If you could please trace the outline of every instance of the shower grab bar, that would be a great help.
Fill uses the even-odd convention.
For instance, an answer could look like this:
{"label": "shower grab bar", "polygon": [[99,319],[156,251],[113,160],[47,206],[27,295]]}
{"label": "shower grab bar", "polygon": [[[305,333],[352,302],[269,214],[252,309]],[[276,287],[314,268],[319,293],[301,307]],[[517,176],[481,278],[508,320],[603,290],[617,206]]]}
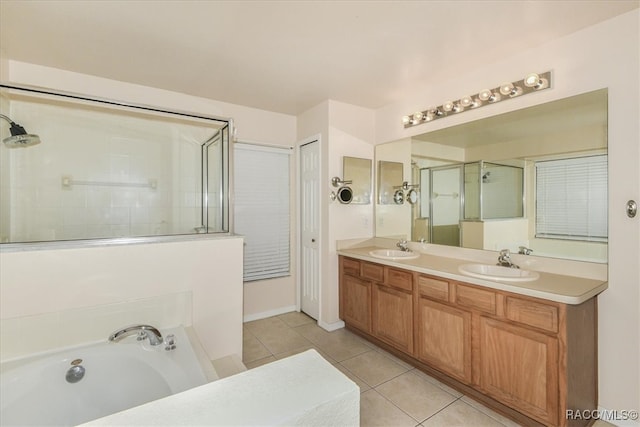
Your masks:
{"label": "shower grab bar", "polygon": [[434,198],[441,197],[450,197],[457,198],[459,197],[459,193],[455,192],[451,193],[442,193],[434,192],[433,194]]}
{"label": "shower grab bar", "polygon": [[157,189],[157,179],[149,179],[147,183],[118,182],[93,181],[77,180],[73,180],[71,176],[63,175],[62,178],[62,187],[66,188],[70,188],[75,185],[96,186],[124,187],[148,188],[153,190]]}

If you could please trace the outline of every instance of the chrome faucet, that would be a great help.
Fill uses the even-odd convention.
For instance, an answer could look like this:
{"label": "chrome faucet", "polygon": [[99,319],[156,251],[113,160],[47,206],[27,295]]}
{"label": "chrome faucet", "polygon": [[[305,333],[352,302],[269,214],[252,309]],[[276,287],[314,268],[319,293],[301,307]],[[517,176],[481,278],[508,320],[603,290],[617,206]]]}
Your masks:
{"label": "chrome faucet", "polygon": [[498,261],[497,265],[505,267],[514,268],[519,268],[519,266],[518,266],[511,261],[510,254],[510,250],[508,249],[502,249],[498,257]]}
{"label": "chrome faucet", "polygon": [[405,239],[401,239],[396,245],[401,251],[406,252],[411,252],[411,248],[410,250],[408,246],[408,241]]}
{"label": "chrome faucet", "polygon": [[517,253],[525,255],[530,255],[533,251],[533,250],[525,246],[519,246],[519,252]]}
{"label": "chrome faucet", "polygon": [[116,342],[123,338],[132,334],[133,333],[137,333],[137,340],[140,341],[148,338],[150,345],[155,346],[159,345],[163,343],[163,339],[162,335],[159,330],[152,326],[148,325],[132,325],[116,331],[109,336],[108,340],[111,341]]}

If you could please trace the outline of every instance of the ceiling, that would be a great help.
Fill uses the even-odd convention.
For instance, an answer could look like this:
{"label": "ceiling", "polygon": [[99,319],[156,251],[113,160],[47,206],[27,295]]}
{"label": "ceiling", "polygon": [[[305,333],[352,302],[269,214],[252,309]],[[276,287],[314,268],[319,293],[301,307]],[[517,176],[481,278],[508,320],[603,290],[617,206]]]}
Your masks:
{"label": "ceiling", "polygon": [[480,66],[500,59],[505,53],[539,45],[639,7],[640,0],[603,0],[507,1],[503,0],[411,1],[165,1],[142,0],[117,1],[0,0],[0,47],[7,58],[289,114],[297,114],[328,99],[375,109],[399,101],[414,92],[417,84],[455,77],[469,72],[470,64]]}

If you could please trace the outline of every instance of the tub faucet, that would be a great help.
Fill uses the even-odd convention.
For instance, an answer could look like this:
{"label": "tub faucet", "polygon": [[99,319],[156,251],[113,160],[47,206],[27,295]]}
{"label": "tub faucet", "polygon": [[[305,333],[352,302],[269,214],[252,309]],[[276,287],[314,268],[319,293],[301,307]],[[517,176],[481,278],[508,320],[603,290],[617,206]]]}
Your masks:
{"label": "tub faucet", "polygon": [[408,246],[408,243],[406,239],[401,239],[396,245],[401,251],[406,252],[411,252],[411,251]]}
{"label": "tub faucet", "polygon": [[498,257],[498,261],[497,265],[505,267],[514,268],[519,268],[519,266],[518,266],[511,261],[510,254],[510,250],[508,249],[502,249]]}
{"label": "tub faucet", "polygon": [[148,325],[133,325],[121,329],[111,334],[108,339],[110,341],[116,342],[123,338],[132,334],[133,333],[137,333],[137,337],[138,341],[143,340],[148,337],[150,345],[155,346],[159,345],[163,343],[163,339],[162,335],[159,330],[152,326]]}

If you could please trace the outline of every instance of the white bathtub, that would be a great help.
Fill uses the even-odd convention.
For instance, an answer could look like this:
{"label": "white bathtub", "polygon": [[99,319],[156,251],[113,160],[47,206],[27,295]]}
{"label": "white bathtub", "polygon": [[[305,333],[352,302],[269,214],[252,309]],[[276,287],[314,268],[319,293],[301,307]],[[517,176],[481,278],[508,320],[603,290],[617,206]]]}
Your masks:
{"label": "white bathtub", "polygon": [[[140,342],[133,336],[125,338],[118,342],[102,342],[11,362],[14,367],[4,370],[0,376],[0,426],[23,425],[75,425],[114,413],[204,384],[208,381],[183,327],[161,330],[163,337],[173,333],[176,338],[176,350],[166,351],[163,345],[151,347],[146,340]],[[76,383],[67,383],[66,374],[73,361],[80,359],[85,371],[84,377]]]}

